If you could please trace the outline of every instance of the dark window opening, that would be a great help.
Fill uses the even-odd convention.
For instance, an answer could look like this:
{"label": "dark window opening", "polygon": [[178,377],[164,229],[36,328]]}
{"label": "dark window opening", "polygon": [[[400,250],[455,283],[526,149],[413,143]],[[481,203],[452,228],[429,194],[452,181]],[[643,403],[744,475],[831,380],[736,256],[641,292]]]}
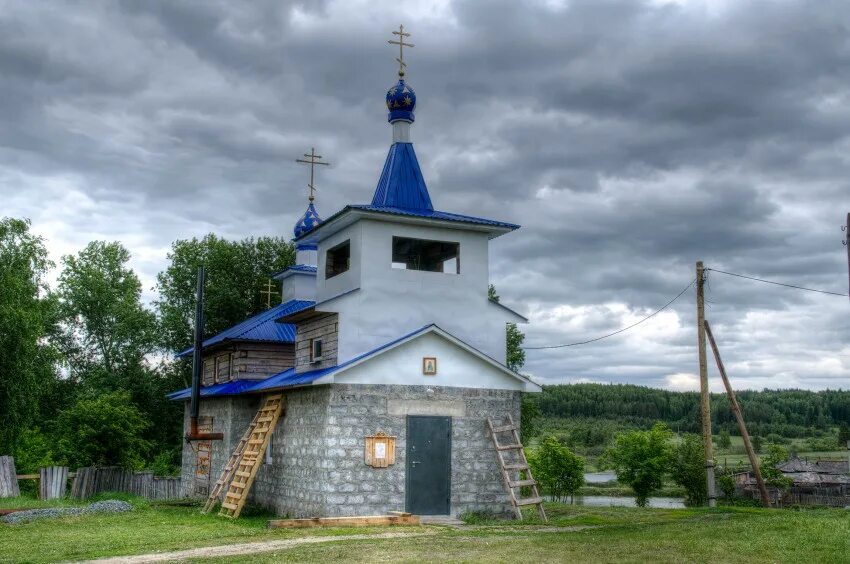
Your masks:
{"label": "dark window opening", "polygon": [[311,361],[316,362],[321,361],[323,356],[323,344],[322,339],[311,339]]}
{"label": "dark window opening", "polygon": [[328,250],[326,254],[326,259],[325,278],[328,279],[347,271],[350,266],[350,241],[348,240]]}
{"label": "dark window opening", "polygon": [[427,240],[401,237],[393,237],[392,268],[400,269],[459,274],[459,243]]}

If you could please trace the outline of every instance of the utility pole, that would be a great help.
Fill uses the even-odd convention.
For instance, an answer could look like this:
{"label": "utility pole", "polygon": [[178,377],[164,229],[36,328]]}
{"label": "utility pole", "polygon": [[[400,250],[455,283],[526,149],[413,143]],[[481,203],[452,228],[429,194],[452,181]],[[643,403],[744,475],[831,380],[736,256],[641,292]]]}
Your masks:
{"label": "utility pole", "polygon": [[847,221],[841,229],[844,233],[844,246],[847,247],[847,266],[848,288],[850,288],[850,212],[847,215]]}
{"label": "utility pole", "polygon": [[696,267],[697,313],[698,333],[698,351],[701,397],[701,423],[704,447],[708,503],[710,508],[716,506],[713,450],[711,428],[710,399],[707,370],[705,321],[704,302],[704,282],[705,276],[703,262],[698,260]]}
{"label": "utility pole", "polygon": [[714,355],[717,366],[725,387],[732,411],[736,419],[749,460],[753,469],[753,474],[755,478],[759,489],[762,502],[765,507],[770,507],[770,499],[760,470],[759,461],[754,452],[742,413],[734,392],[729,381],[715,340],[708,321],[704,322],[706,332]]}

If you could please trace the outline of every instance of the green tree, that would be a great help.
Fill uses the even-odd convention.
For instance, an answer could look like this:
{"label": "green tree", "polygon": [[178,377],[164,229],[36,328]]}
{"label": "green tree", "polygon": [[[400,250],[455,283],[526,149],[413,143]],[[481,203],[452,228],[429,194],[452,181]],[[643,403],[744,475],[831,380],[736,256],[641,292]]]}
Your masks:
{"label": "green tree", "polygon": [[145,356],[155,349],[155,316],[141,305],[141,283],[133,270],[126,267],[131,255],[120,243],[95,241],[88,244],[77,256],[63,256],[64,269],[59,278],[58,291],[61,315],[64,328],[63,348],[73,377],[96,390],[126,389],[128,384],[139,377]]}
{"label": "green tree", "polygon": [[191,346],[193,329],[197,269],[202,264],[206,273],[204,330],[205,335],[211,336],[266,309],[266,301],[262,293],[271,275],[294,263],[294,246],[283,238],[273,237],[248,238],[240,241],[229,241],[208,233],[203,239],[179,240],[173,243],[167,268],[158,275],[157,288],[161,297],[156,303],[161,329],[161,345],[168,351],[179,351]]}
{"label": "green tree", "polygon": [[751,440],[752,447],[755,453],[761,453],[763,446],[763,439],[758,435],[754,435]]}
{"label": "green tree", "polygon": [[530,394],[523,393],[521,401],[521,413],[520,430],[521,440],[525,443],[538,434],[538,419],[541,415],[540,409],[534,397]]}
{"label": "green tree", "polygon": [[729,449],[731,445],[731,438],[729,433],[727,429],[722,429],[719,434],[717,443],[719,448],[724,449]]}
{"label": "green tree", "polygon": [[529,460],[534,477],[545,492],[561,502],[569,496],[573,496],[584,484],[585,460],[577,455],[551,435],[544,438],[536,451]]}
{"label": "green tree", "polygon": [[789,459],[788,451],[783,447],[776,444],[767,444],[767,454],[761,459],[760,464],[761,473],[766,485],[772,487],[782,490],[787,489],[791,486],[792,480],[785,475],[776,467]]}
{"label": "green tree", "polygon": [[613,445],[606,450],[602,458],[604,466],[614,469],[620,482],[629,485],[636,493],[636,504],[641,507],[645,507],[652,492],[660,488],[669,463],[670,453],[669,441],[673,437],[669,427],[662,423],[657,423],[648,431],[631,431],[617,435]]}
{"label": "green tree", "polygon": [[43,240],[29,231],[30,223],[26,220],[3,218],[0,222],[0,453],[13,453],[21,432],[29,426],[39,414],[40,401],[47,388],[55,378],[54,353],[45,340],[53,331],[55,316],[55,302],[49,294],[44,278],[51,266]]}
{"label": "green tree", "polygon": [[78,255],[63,257],[65,267],[59,278],[58,294],[60,298],[64,333],[62,341],[72,379],[79,383],[78,390],[71,390],[73,396],[92,397],[114,391],[126,391],[132,403],[146,419],[158,423],[147,427],[142,438],[151,443],[157,453],[166,452],[174,460],[182,421],[180,406],[168,401],[165,394],[181,387],[184,379],[172,363],[164,362],[157,366],[151,365],[151,353],[156,352],[158,336],[155,315],[141,304],[142,287],[139,278],[129,266],[130,254],[120,243],[95,241],[88,244]]}
{"label": "green tree", "polygon": [[132,403],[127,392],[112,392],[89,399],[85,398],[78,400],[76,404],[59,414],[56,427],[56,458],[72,468],[94,465],[115,465],[127,468],[141,468],[151,449],[150,443],[143,439],[143,434],[150,424],[142,414]]}
{"label": "green tree", "polygon": [[[510,369],[518,372],[524,366],[525,358],[525,352],[522,347],[525,338],[524,334],[515,323],[508,323],[506,327],[506,364]],[[493,284],[490,284],[488,288],[488,295],[489,299],[498,303],[500,299]]]}
{"label": "green tree", "polygon": [[841,448],[847,448],[850,441],[850,426],[847,422],[843,421],[839,423],[838,436],[838,443]]}
{"label": "green tree", "polygon": [[16,471],[20,473],[37,473],[40,468],[50,466],[55,464],[52,440],[43,433],[39,427],[33,427],[25,430],[21,433],[16,448],[14,452]]}
{"label": "green tree", "polygon": [[707,501],[707,487],[705,469],[705,458],[702,440],[700,436],[691,433],[685,434],[681,442],[672,449],[670,472],[672,479],[686,490],[686,503],[693,506],[702,505]]}

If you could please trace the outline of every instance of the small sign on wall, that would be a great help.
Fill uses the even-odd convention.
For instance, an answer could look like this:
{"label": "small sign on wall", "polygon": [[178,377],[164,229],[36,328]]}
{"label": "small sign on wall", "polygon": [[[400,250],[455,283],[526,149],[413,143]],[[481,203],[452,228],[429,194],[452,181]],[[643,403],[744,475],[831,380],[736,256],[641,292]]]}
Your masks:
{"label": "small sign on wall", "polygon": [[381,432],[377,432],[376,435],[365,437],[365,463],[376,468],[384,468],[395,463],[395,447],[396,437],[387,435]]}
{"label": "small sign on wall", "polygon": [[437,375],[437,357],[423,357],[423,361],[422,368],[424,375]]}

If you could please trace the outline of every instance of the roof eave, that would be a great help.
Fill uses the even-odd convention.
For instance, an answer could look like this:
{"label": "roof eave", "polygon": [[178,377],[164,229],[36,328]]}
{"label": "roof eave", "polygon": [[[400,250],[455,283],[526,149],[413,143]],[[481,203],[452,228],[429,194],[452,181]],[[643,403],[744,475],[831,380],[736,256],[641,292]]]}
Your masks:
{"label": "roof eave", "polygon": [[492,225],[459,219],[454,220],[426,217],[373,210],[359,209],[349,205],[332,215],[326,220],[298,238],[294,239],[295,242],[306,242],[317,243],[360,219],[366,218],[381,221],[388,221],[420,225],[430,225],[453,229],[461,229],[469,231],[476,231],[488,233],[490,240],[517,229],[521,226],[512,224]]}

